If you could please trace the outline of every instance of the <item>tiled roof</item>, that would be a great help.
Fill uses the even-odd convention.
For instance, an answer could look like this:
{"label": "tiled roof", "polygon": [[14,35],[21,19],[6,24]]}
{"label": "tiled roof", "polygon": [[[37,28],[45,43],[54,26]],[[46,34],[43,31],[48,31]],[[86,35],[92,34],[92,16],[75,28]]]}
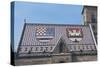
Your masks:
{"label": "tiled roof", "polygon": [[[53,52],[53,51],[56,47],[60,39],[62,38],[66,44],[66,48],[67,47],[69,51],[76,51],[85,50],[83,51],[92,50],[96,50],[94,43],[93,38],[91,34],[91,32],[89,26],[83,25],[75,25],[59,24],[39,24],[25,23],[24,28],[21,39],[19,45],[19,53],[24,53],[24,54],[29,52],[30,51],[34,53],[38,53],[46,51],[47,52]],[[47,42],[43,42],[39,41],[36,37],[36,27],[39,26],[43,26],[47,28],[49,27],[50,28],[55,28],[55,33],[54,33],[55,35],[51,40]],[[81,39],[83,39],[77,42],[70,40],[68,36],[67,31],[68,28],[80,28],[82,31],[82,35]]]}

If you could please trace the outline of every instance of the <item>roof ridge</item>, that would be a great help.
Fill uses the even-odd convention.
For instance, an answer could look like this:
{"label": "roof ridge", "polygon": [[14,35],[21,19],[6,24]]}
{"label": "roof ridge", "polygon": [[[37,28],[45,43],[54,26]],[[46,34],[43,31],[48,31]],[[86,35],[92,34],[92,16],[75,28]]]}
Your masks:
{"label": "roof ridge", "polygon": [[27,25],[50,25],[63,26],[88,26],[88,25],[76,24],[57,24],[45,23],[24,23]]}

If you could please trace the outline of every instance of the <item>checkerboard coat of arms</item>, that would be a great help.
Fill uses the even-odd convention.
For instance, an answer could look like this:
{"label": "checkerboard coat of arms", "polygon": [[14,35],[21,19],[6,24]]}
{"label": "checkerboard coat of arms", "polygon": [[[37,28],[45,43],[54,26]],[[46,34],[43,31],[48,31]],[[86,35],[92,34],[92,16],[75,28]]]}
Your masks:
{"label": "checkerboard coat of arms", "polygon": [[55,34],[55,28],[51,27],[39,26],[37,26],[36,29],[36,39],[41,42],[47,42],[54,38]]}

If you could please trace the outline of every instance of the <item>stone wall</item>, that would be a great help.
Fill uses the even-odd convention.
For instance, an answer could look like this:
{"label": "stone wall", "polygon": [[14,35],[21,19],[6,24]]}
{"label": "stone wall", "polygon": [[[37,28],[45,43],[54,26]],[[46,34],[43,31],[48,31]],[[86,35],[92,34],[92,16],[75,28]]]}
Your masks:
{"label": "stone wall", "polygon": [[53,54],[52,56],[48,57],[32,58],[26,58],[16,59],[15,61],[15,65],[30,65],[41,64],[45,64],[58,63],[64,63],[73,62],[77,62],[90,61],[96,61],[97,59],[97,55],[73,55],[70,53],[62,53],[58,54]]}
{"label": "stone wall", "polygon": [[52,57],[52,63],[60,63],[71,62],[72,61],[71,54],[70,53],[62,54],[64,53],[60,54],[57,54],[53,56]]}
{"label": "stone wall", "polygon": [[50,57],[46,57],[44,58],[28,58],[16,59],[15,61],[15,65],[29,65],[42,64],[47,64],[51,63],[51,58]]}
{"label": "stone wall", "polygon": [[15,61],[15,65],[28,65],[41,64],[45,64],[56,63],[60,63],[71,62],[72,61],[71,58],[71,54],[69,53],[63,54],[65,53],[60,53],[62,54],[54,54],[53,56],[49,57],[35,58],[24,58],[16,59]]}
{"label": "stone wall", "polygon": [[73,56],[72,58],[72,62],[76,62],[89,61],[96,61],[97,60],[97,56],[95,55],[82,55],[78,56]]}

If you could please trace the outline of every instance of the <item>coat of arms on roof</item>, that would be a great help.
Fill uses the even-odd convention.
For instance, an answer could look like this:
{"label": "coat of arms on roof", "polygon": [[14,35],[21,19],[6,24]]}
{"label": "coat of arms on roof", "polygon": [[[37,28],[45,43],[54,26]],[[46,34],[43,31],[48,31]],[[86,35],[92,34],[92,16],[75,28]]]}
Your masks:
{"label": "coat of arms on roof", "polygon": [[72,41],[77,42],[81,41],[83,36],[82,31],[82,29],[81,28],[77,28],[71,27],[73,28],[67,28],[67,32],[68,38]]}
{"label": "coat of arms on roof", "polygon": [[47,42],[54,38],[55,34],[55,28],[53,27],[40,26],[36,26],[36,39],[41,42]]}

